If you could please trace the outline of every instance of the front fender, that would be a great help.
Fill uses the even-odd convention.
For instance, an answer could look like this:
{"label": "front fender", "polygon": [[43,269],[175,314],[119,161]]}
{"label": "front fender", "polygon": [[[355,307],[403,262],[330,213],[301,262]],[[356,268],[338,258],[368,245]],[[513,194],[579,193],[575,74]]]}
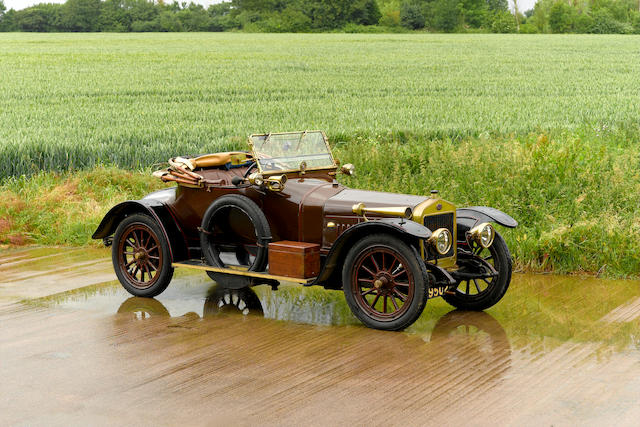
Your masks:
{"label": "front fender", "polygon": [[431,237],[431,231],[426,227],[414,221],[397,218],[386,218],[384,219],[367,221],[359,223],[349,228],[336,239],[327,255],[326,260],[318,277],[312,284],[315,285],[323,283],[331,279],[340,281],[342,263],[349,249],[361,238],[374,233],[387,233],[392,234],[411,244],[421,239],[427,239]]}
{"label": "front fender", "polygon": [[462,224],[471,228],[479,223],[486,222],[494,222],[508,228],[513,228],[517,227],[518,223],[516,220],[507,214],[497,209],[484,206],[474,206],[472,207],[461,208],[456,211],[458,225]]}
{"label": "front fender", "polygon": [[170,246],[170,250],[172,261],[180,261],[188,258],[188,246],[185,238],[180,228],[167,206],[158,200],[150,199],[145,199],[141,200],[132,200],[123,202],[113,207],[105,216],[92,236],[93,239],[104,239],[114,234],[119,224],[126,216],[138,213],[146,214],[154,219],[164,234]]}

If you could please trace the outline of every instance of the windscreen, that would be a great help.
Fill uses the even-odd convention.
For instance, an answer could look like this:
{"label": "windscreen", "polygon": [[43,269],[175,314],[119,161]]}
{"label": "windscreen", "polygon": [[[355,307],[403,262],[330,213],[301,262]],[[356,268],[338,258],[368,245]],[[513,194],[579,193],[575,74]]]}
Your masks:
{"label": "windscreen", "polygon": [[299,132],[262,135],[255,135],[251,137],[253,145],[254,155],[259,164],[261,171],[265,172],[286,171],[301,171],[303,162],[306,169],[318,169],[336,167],[322,133],[318,131]]}

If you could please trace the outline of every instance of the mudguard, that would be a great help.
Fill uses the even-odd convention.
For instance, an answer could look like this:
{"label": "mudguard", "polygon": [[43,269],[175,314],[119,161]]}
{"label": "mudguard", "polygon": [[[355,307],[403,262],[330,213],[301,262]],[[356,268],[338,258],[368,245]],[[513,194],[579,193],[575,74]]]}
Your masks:
{"label": "mudguard", "polygon": [[470,207],[462,208],[456,210],[457,222],[457,240],[462,241],[466,239],[465,233],[478,224],[485,222],[493,222],[508,228],[515,228],[518,224],[516,220],[507,214],[494,208],[483,206],[474,206]]}
{"label": "mudguard", "polygon": [[170,245],[171,262],[188,259],[188,247],[182,231],[166,205],[159,200],[151,198],[140,200],[132,200],[123,202],[113,207],[105,216],[92,236],[93,239],[105,239],[114,234],[118,225],[126,216],[138,213],[143,213],[153,217],[161,229]]}
{"label": "mudguard", "polygon": [[384,218],[386,219],[375,220],[362,222],[350,227],[338,237],[331,247],[321,271],[316,280],[308,285],[318,285],[330,279],[343,258],[347,250],[359,239],[367,235],[384,232],[391,233],[399,237],[403,240],[427,239],[431,237],[431,231],[426,227],[416,222],[399,218]]}

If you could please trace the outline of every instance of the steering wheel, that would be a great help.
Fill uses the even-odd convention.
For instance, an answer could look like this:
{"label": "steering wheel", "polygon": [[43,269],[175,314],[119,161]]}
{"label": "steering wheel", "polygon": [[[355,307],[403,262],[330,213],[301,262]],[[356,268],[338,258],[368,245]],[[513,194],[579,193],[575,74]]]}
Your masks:
{"label": "steering wheel", "polygon": [[254,161],[248,168],[243,175],[243,178],[247,178],[252,170],[257,166],[256,162]]}

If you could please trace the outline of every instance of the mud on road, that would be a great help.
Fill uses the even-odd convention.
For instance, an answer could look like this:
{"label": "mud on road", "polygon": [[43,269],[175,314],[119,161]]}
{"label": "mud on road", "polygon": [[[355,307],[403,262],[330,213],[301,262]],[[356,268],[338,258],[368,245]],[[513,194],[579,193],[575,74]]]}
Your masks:
{"label": "mud on road", "polygon": [[178,272],[168,290],[156,299],[133,298],[115,282],[108,251],[101,250],[33,249],[0,252],[0,424],[5,425],[301,425],[336,425],[638,425],[640,412],[640,289],[637,282],[544,275],[515,275],[507,295],[497,306],[484,313],[456,312],[441,300],[430,300],[422,317],[408,331],[397,333],[366,329],[352,316],[341,292],[284,285],[277,292],[263,286],[244,291],[226,291],[214,285],[204,273]]}

